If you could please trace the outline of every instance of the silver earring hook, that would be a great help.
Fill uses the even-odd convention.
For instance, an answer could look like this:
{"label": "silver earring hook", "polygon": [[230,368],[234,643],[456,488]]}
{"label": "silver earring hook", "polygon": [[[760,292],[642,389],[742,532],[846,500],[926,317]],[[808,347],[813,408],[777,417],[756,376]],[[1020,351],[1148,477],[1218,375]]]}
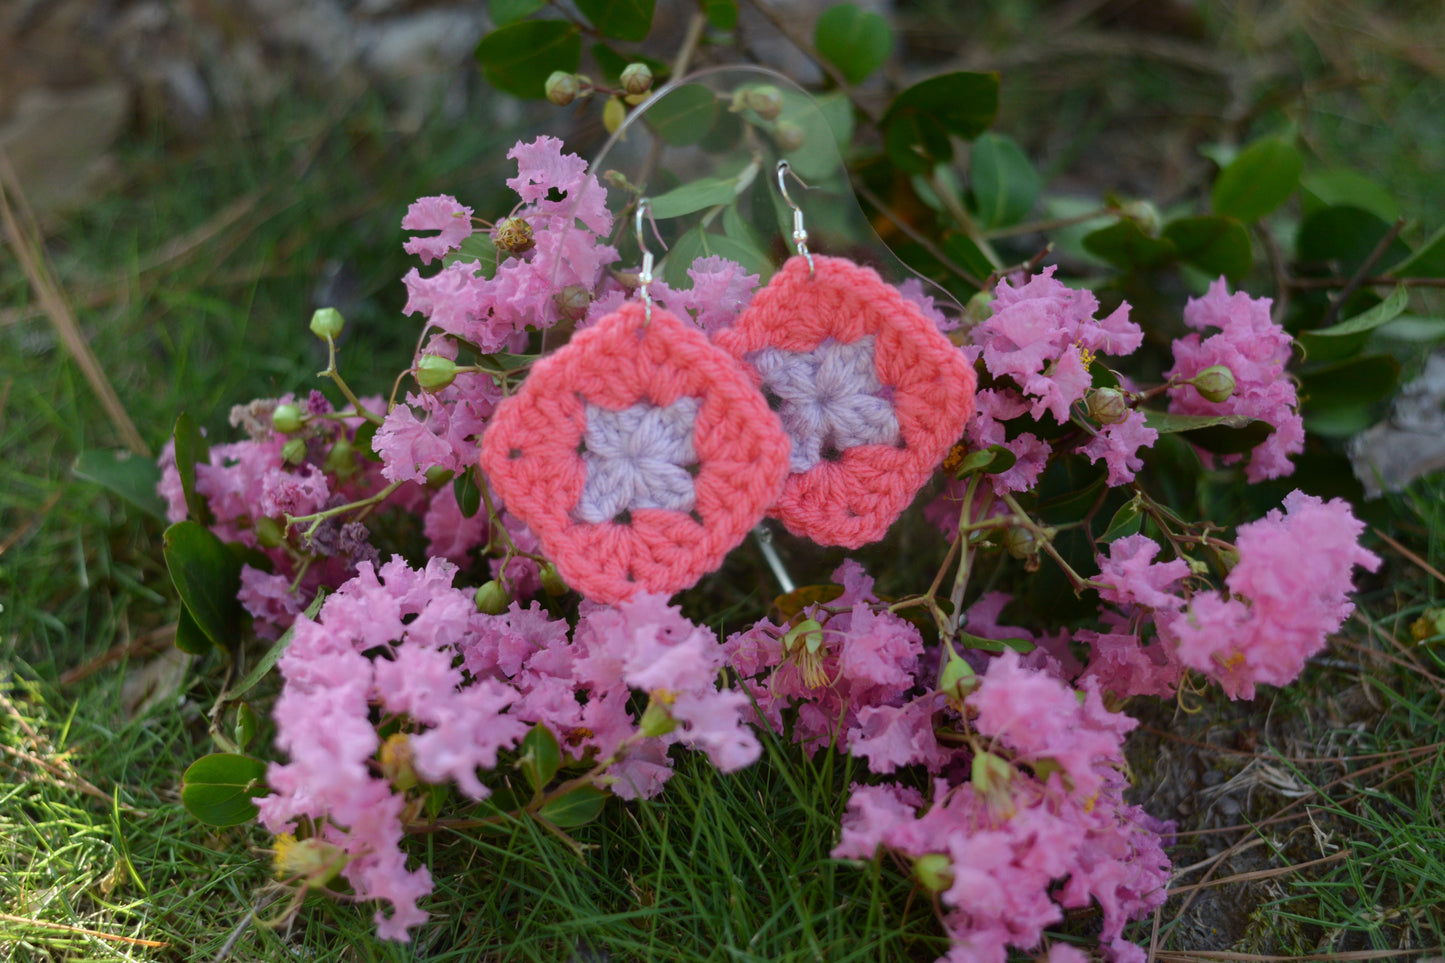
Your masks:
{"label": "silver earring hook", "polygon": [[801,209],[795,204],[788,193],[787,178],[790,174],[805,190],[810,188],[792,169],[789,162],[785,159],[777,161],[778,186],[783,199],[793,213],[793,226],[792,239],[799,255],[803,256],[808,263],[810,280],[814,277],[815,270],[814,261],[807,245],[808,237]]}
{"label": "silver earring hook", "polygon": [[649,287],[653,280],[653,271],[654,261],[652,252],[647,248],[644,235],[644,224],[650,205],[650,199],[644,197],[638,200],[635,218],[635,231],[637,243],[642,254],[642,262],[638,277],[638,285],[645,307],[645,324],[649,324],[652,316],[652,302]]}

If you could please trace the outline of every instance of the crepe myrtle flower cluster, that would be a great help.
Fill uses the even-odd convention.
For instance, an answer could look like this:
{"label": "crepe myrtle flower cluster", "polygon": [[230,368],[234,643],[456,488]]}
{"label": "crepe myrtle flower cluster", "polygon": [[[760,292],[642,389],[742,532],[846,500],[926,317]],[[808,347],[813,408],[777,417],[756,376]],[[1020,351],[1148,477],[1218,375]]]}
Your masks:
{"label": "crepe myrtle flower cluster", "polygon": [[[1052,537],[1019,503],[1054,458],[1102,461],[1110,486],[1132,486],[1157,435],[1144,410],[1156,398],[1176,414],[1241,415],[1273,426],[1270,437],[1241,459],[1248,480],[1286,476],[1304,435],[1286,365],[1290,342],[1262,302],[1217,283],[1183,309],[1192,333],[1177,342],[1165,383],[1146,390],[1110,368],[1139,349],[1144,335],[1124,304],[1100,318],[1096,297],[1044,273],[1004,278],[964,328],[937,310],[915,281],[898,292],[951,339],[979,377],[976,411],[944,468],[953,476],[925,513],[953,539],[928,592],[884,601],[859,563],[845,560],[828,591],[719,638],[644,591],[613,605],[571,601],[535,535],[503,506],[476,466],[495,410],[527,378],[537,333],[555,327],[554,344],[613,315],[633,298],[637,278],[619,270],[607,189],[552,137],[513,147],[517,206],[489,225],[451,196],[421,198],[405,214],[406,248],[427,266],[406,274],[407,313],[422,319],[410,390],[388,399],[356,396],[335,369],[341,315],[318,311],[311,330],[327,344],[340,407],[320,392],[254,402],[231,413],[245,440],[212,444],[190,472],[167,447],[160,486],[172,521],[184,520],[199,499],[212,532],[248,549],[239,595],[261,637],[293,636],[277,665],[284,685],[272,711],[282,760],[269,764],[259,820],[275,836],[278,872],[315,889],[344,878],[354,899],[376,902],[378,935],[403,941],[425,922],[432,877],[405,842],[492,798],[499,813],[538,815],[549,800],[583,788],[632,800],[660,793],[681,750],[700,752],[724,772],[757,760],[760,727],[795,741],[804,753],[846,752],[867,770],[851,791],[833,855],[845,860],[893,859],[933,898],[952,943],[946,961],[1002,961],[1011,947],[1074,963],[1084,954],[1047,936],[1068,909],[1098,906],[1104,957],[1129,963],[1144,959],[1123,929],[1165,900],[1171,827],[1126,802],[1122,743],[1135,722],[1117,710],[1133,697],[1173,697],[1189,680],[1215,682],[1234,699],[1293,680],[1349,613],[1353,566],[1376,567],[1348,505],[1295,492],[1265,518],[1240,526],[1233,542],[1156,512],[1156,537],[1134,534],[1101,546],[1096,573],[1067,572],[1077,591],[1095,593],[1101,607],[1094,624],[1049,634],[1003,623],[1008,594],[968,592],[973,555],[1000,546],[1036,565]],[[644,415],[609,412],[589,422],[581,442],[589,459],[634,451],[640,431],[671,452],[646,490],[664,507],[691,490],[691,434],[699,403],[690,396]],[[718,256],[692,263],[684,291],[653,281],[652,303],[708,337],[726,334],[753,300],[761,278]],[[542,731],[557,747],[561,769],[528,800],[502,799],[526,740]],[[858,445],[893,439],[885,392],[867,379]],[[391,555],[380,522],[398,516],[420,525],[426,558]],[[868,365],[869,350],[828,343],[817,366]],[[603,521],[624,512],[599,488],[582,507]],[[1003,470],[970,470],[967,459],[990,450],[1008,455]],[[330,593],[313,618],[302,609],[323,590]]]}

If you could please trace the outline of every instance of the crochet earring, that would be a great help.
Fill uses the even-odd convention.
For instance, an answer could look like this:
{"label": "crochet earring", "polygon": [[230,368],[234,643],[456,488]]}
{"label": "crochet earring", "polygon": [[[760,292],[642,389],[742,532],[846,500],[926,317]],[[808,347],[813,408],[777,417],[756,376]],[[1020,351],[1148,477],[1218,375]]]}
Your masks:
{"label": "crochet earring", "polygon": [[793,213],[796,252],[745,309],[734,326],[716,335],[713,342],[747,365],[792,442],[789,470],[781,495],[771,511],[791,531],[820,543],[857,547],[879,539],[905,509],[960,435],[974,408],[975,374],[965,357],[918,308],[872,270],[842,258],[814,255],[808,250],[802,212],[788,194],[787,176],[795,177],[785,159],[777,165],[778,188]]}
{"label": "crochet earring", "polygon": [[565,581],[588,598],[611,605],[641,591],[675,593],[719,566],[725,554],[742,541],[776,498],[788,466],[788,438],[742,366],[708,342],[701,330],[653,304],[648,290],[654,261],[642,238],[647,201],[639,200],[635,227],[643,258],[639,281],[640,297],[609,314],[534,367],[518,393],[500,405],[482,439],[480,466],[508,509],[530,527]]}

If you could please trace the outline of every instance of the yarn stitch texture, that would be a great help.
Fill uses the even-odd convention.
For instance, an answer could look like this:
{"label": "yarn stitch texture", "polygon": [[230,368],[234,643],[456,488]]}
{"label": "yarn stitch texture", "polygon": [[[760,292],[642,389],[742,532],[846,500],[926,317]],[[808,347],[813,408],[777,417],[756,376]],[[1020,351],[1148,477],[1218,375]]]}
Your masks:
{"label": "yarn stitch texture", "polygon": [[872,270],[842,258],[815,255],[813,276],[804,257],[793,257],[753,299],[733,327],[715,335],[715,343],[744,363],[781,418],[794,446],[791,471],[771,512],[791,531],[820,543],[855,548],[881,538],[906,508],[960,434],[973,411],[976,380],[972,366],[924,314]]}
{"label": "yarn stitch texture", "polygon": [[778,496],[788,465],[790,441],[745,369],[709,343],[701,331],[654,305],[649,323],[641,303],[625,304],[536,365],[518,393],[500,404],[482,440],[481,467],[508,509],[530,527],[565,581],[588,598],[613,605],[640,591],[671,593],[692,585],[738,545]]}

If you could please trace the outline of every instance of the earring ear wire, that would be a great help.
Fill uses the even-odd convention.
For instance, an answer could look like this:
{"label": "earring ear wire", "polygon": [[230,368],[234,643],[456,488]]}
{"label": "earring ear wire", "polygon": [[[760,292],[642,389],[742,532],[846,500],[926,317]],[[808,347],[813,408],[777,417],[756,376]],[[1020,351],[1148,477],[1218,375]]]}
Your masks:
{"label": "earring ear wire", "polygon": [[806,190],[810,188],[792,169],[790,164],[785,158],[777,162],[778,186],[783,199],[793,213],[793,226],[792,239],[799,255],[803,256],[808,263],[810,280],[814,277],[815,271],[813,258],[807,246],[808,234],[804,225],[804,219],[802,211],[789,195],[786,178],[790,176]]}
{"label": "earring ear wire", "polygon": [[654,257],[652,253],[647,247],[644,235],[644,222],[650,208],[650,199],[645,197],[638,200],[635,217],[635,231],[637,243],[642,253],[642,263],[638,276],[639,288],[645,307],[644,324],[650,323],[652,318],[652,302],[649,287],[653,280]]}

